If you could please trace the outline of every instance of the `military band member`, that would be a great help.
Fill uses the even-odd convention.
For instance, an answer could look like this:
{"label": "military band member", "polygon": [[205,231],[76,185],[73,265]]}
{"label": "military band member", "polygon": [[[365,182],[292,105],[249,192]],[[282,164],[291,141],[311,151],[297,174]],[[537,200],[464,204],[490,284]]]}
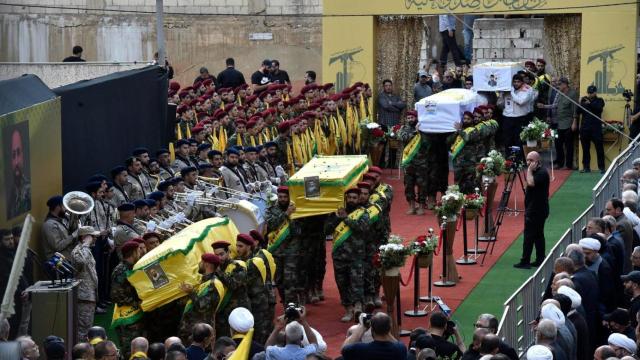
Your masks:
{"label": "military band member", "polygon": [[223,284],[227,292],[229,292],[228,298],[228,302],[220,307],[216,323],[216,336],[230,336],[228,320],[229,315],[233,309],[240,307],[251,308],[247,293],[247,265],[243,261],[231,259],[230,248],[230,243],[226,241],[220,240],[212,244],[214,252],[221,260],[221,265],[215,270],[215,275]]}
{"label": "military band member", "polygon": [[182,282],[179,286],[182,291],[187,294],[189,299],[186,304],[183,311],[179,329],[179,335],[182,339],[183,343],[188,343],[194,325],[198,323],[205,323],[215,326],[216,320],[216,313],[225,295],[225,291],[224,286],[220,280],[215,277],[215,272],[221,264],[221,259],[216,255],[212,253],[202,253],[198,272],[202,275],[201,282],[196,286]]}
{"label": "military band member", "polygon": [[85,339],[87,336],[87,331],[93,324],[97,300],[98,280],[98,276],[96,270],[96,263],[92,253],[92,249],[100,232],[89,226],[83,226],[78,229],[78,241],[71,253],[71,258],[74,265],[76,279],[82,280],[78,286],[77,315],[78,320],[77,333],[78,339]]}
{"label": "military band member", "polygon": [[349,322],[359,318],[362,308],[364,297],[364,268],[366,241],[369,225],[369,216],[367,210],[359,205],[360,188],[350,188],[345,193],[345,207],[339,209],[326,220],[325,233],[333,233],[333,248],[332,252],[335,280],[338,287],[341,302],[345,309],[345,313],[340,321]]}
{"label": "military band member", "polygon": [[220,168],[223,164],[223,153],[217,150],[212,150],[208,152],[207,156],[209,160],[209,161],[213,167],[214,177],[217,178],[223,177],[220,171]]}
{"label": "military band member", "polygon": [[232,148],[231,148],[226,151],[227,155],[227,158],[220,170],[224,182],[224,186],[229,188],[235,190],[243,192],[249,192],[249,189],[247,187],[247,180],[240,171],[239,166],[239,152]]}
{"label": "military band member", "polygon": [[56,195],[50,198],[46,203],[49,209],[48,213],[43,224],[42,232],[44,240],[43,245],[43,249],[47,260],[57,252],[62,253],[65,257],[69,257],[74,244],[75,237],[73,233],[77,228],[77,224],[69,224],[62,205],[63,201],[63,196]]}
{"label": "military band member", "polygon": [[191,161],[189,154],[190,145],[188,140],[184,139],[181,139],[176,142],[176,150],[175,159],[172,164],[171,169],[173,170],[174,174],[181,171],[185,167],[196,167],[196,164]]}
{"label": "military band member", "polygon": [[114,303],[114,314],[112,322],[112,327],[114,327],[119,339],[121,349],[125,358],[129,358],[131,340],[142,335],[143,331],[142,315],[142,311],[140,307],[141,302],[135,289],[127,278],[127,273],[132,270],[134,265],[139,259],[139,243],[132,241],[128,241],[121,245],[122,260],[113,271],[111,279],[111,298]]}
{"label": "military band member", "polygon": [[117,253],[120,259],[122,258],[121,248],[126,242],[134,238],[139,237],[143,234],[134,227],[135,211],[135,206],[131,203],[126,203],[118,206],[119,219],[116,223],[114,234],[114,240]]}
{"label": "military band member", "polygon": [[170,154],[169,150],[165,149],[161,149],[156,152],[156,157],[158,161],[160,168],[159,176],[162,181],[175,177],[175,173],[171,166]]}
{"label": "military band member", "polygon": [[111,200],[112,205],[117,208],[119,206],[130,201],[129,197],[127,193],[126,189],[128,182],[128,175],[126,167],[122,166],[115,166],[111,171],[111,176],[113,181],[114,195]]}
{"label": "military band member", "polygon": [[197,152],[196,157],[197,155],[197,164],[198,166],[206,164],[210,164],[209,163],[207,156],[209,151],[211,151],[211,144],[207,143],[202,143],[198,145]]}
{"label": "military band member", "polygon": [[148,222],[149,218],[149,205],[146,200],[140,199],[133,202],[135,208],[134,211],[134,219],[133,226],[138,234],[143,234],[147,229],[146,223]]}
{"label": "military band member", "polygon": [[140,199],[144,199],[146,196],[143,183],[142,166],[141,161],[134,157],[129,157],[125,162],[127,169],[127,184],[125,188],[130,202]]}
{"label": "military band member", "polygon": [[143,191],[145,196],[153,191],[154,187],[150,169],[150,160],[149,149],[142,147],[133,150],[132,155],[140,161],[142,165],[141,172],[138,177],[141,183]]}

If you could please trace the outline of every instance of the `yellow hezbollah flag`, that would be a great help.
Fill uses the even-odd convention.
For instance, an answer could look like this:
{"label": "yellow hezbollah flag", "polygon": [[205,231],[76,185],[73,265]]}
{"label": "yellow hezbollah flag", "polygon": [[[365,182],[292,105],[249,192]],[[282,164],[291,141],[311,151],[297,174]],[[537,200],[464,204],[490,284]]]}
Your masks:
{"label": "yellow hezbollah flag", "polygon": [[219,239],[232,242],[231,251],[233,256],[235,252],[235,241],[238,231],[235,225],[227,218],[214,217],[200,221],[190,225],[143,256],[127,275],[129,282],[133,285],[142,301],[141,308],[145,313],[186,295],[183,291],[179,290],[179,284],[183,282],[195,285],[201,283],[201,276],[198,272],[198,266],[202,254],[213,251],[211,244]]}
{"label": "yellow hezbollah flag", "polygon": [[229,360],[248,360],[250,352],[254,330],[255,329],[251,328],[241,341],[239,345],[233,353],[229,358]]}

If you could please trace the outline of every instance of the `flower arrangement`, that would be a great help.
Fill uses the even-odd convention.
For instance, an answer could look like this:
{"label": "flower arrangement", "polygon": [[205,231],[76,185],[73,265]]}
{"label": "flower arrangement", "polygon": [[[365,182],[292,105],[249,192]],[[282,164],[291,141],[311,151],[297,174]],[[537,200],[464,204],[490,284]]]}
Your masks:
{"label": "flower arrangement", "polygon": [[545,123],[534,117],[534,120],[525,127],[520,134],[521,141],[537,141],[542,139],[544,134],[547,129],[549,129],[548,124]]}
{"label": "flower arrangement", "polygon": [[390,129],[387,135],[390,138],[394,139],[398,137],[399,130],[401,129],[401,125],[399,123],[391,128]]}
{"label": "flower arrangement", "polygon": [[491,150],[486,157],[481,158],[480,163],[476,166],[476,171],[479,176],[485,176],[494,177],[499,175],[504,172],[505,168],[505,160],[501,153],[495,150]]}
{"label": "flower arrangement", "polygon": [[557,132],[556,130],[550,128],[546,128],[548,129],[545,129],[542,135],[541,139],[544,140],[554,139],[558,137]]}
{"label": "flower arrangement", "polygon": [[410,249],[413,254],[418,255],[428,255],[434,252],[437,247],[439,240],[438,236],[434,234],[434,228],[429,228],[427,235],[422,235],[417,237],[410,245]]}
{"label": "flower arrangement", "polygon": [[376,122],[366,123],[366,127],[368,131],[368,135],[367,137],[369,140],[370,145],[372,145],[380,143],[384,141],[386,133],[382,129],[379,124],[375,123]]}
{"label": "flower arrangement", "polygon": [[467,209],[480,209],[484,206],[485,200],[485,198],[480,194],[479,189],[480,188],[475,188],[475,192],[473,193],[464,195],[464,207]]}
{"label": "flower arrangement", "polygon": [[458,185],[450,185],[445,193],[437,204],[435,209],[438,216],[438,218],[446,217],[449,219],[453,219],[459,212],[464,202],[464,195],[460,191]]}
{"label": "flower arrangement", "polygon": [[619,121],[611,120],[606,122],[607,125],[603,126],[602,130],[603,134],[612,133],[618,133],[614,130],[617,130],[621,132],[624,132],[624,124]]}
{"label": "flower arrangement", "polygon": [[380,246],[378,250],[376,259],[374,259],[374,265],[386,269],[404,266],[407,257],[412,253],[410,248],[403,244],[403,239],[399,235],[391,234],[388,243]]}

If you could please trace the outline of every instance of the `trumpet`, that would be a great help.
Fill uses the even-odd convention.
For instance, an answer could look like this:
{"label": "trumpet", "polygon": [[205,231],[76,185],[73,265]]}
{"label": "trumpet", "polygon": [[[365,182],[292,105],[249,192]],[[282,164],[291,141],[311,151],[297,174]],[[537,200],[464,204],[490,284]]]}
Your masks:
{"label": "trumpet", "polygon": [[[165,210],[169,215],[173,217],[177,217],[178,215],[179,214],[168,209],[165,209]],[[183,220],[184,222],[185,223],[189,225],[193,224],[193,221],[190,220],[185,217]],[[184,213],[179,213],[182,214],[184,217]],[[180,222],[175,222],[175,224],[179,223]]]}
{"label": "trumpet", "polygon": [[176,193],[174,196],[174,200],[181,203],[187,203],[188,201],[187,197],[191,194],[195,194],[195,204],[209,206],[223,207],[226,208],[235,209],[237,208],[237,204],[231,201],[217,198],[213,197],[208,197],[206,193],[201,191],[194,190],[190,190],[184,193]]}
{"label": "trumpet", "polygon": [[[172,236],[176,233],[175,230],[165,228],[160,226],[156,224],[156,230],[164,235],[168,236],[168,237]],[[135,218],[133,223],[137,223],[140,224],[145,227],[148,227],[149,221],[145,221],[141,219]]]}

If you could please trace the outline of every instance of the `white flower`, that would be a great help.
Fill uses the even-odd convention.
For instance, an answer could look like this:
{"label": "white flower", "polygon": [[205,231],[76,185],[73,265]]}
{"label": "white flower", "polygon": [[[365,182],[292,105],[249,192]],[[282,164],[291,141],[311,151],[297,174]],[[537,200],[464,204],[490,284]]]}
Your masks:
{"label": "white flower", "polygon": [[374,122],[366,124],[366,127],[371,130],[374,129],[378,128],[381,126],[377,123]]}

